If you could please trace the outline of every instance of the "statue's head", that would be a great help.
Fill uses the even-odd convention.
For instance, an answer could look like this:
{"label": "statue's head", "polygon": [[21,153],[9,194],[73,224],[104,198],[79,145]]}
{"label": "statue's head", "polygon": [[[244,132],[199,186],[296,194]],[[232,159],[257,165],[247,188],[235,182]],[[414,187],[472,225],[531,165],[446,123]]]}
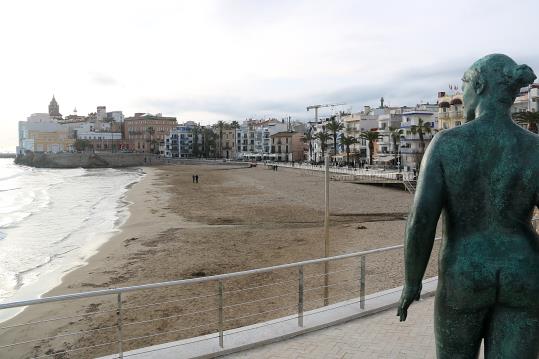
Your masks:
{"label": "statue's head", "polygon": [[487,98],[496,103],[505,105],[509,108],[513,103],[521,88],[533,83],[536,77],[532,69],[526,65],[518,65],[508,56],[501,54],[492,54],[484,57],[475,62],[464,74],[463,81],[464,114],[468,121],[475,118],[475,111],[482,98]]}

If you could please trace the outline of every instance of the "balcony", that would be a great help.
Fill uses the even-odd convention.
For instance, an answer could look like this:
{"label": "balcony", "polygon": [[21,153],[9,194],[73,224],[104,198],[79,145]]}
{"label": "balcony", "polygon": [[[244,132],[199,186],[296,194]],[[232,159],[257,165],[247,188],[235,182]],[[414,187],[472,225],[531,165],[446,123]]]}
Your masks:
{"label": "balcony", "polygon": [[418,154],[423,152],[419,149],[413,148],[400,148],[401,155],[402,154]]}
{"label": "balcony", "polygon": [[463,111],[449,111],[448,114],[449,114],[449,118],[453,119],[456,118],[463,118]]}
{"label": "balcony", "polygon": [[[420,139],[419,135],[408,135],[406,136],[401,136],[401,142],[411,142],[420,141]],[[423,139],[425,142],[429,142],[432,138],[433,136],[432,132],[431,134],[425,134],[423,135]]]}

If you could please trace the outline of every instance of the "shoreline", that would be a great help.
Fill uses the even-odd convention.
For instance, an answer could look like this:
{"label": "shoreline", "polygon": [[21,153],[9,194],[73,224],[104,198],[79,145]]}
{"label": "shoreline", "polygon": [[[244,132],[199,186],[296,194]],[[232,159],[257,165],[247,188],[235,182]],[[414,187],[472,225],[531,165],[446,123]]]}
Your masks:
{"label": "shoreline", "polygon": [[115,233],[99,246],[95,250],[85,261],[85,263],[78,266],[62,276],[60,284],[42,295],[43,297],[48,296],[54,296],[69,293],[73,291],[74,284],[80,282],[81,276],[90,277],[89,274],[95,274],[89,269],[98,268],[110,257],[110,255],[120,249],[123,237],[132,237],[137,233],[141,233],[134,231],[148,227],[140,225],[140,217],[149,213],[140,213],[146,211],[139,201],[144,197],[143,193],[149,186],[148,182],[154,179],[156,175],[154,168],[148,167],[142,167],[143,174],[141,179],[126,186],[127,191],[119,198],[119,202],[122,202],[126,204],[127,215],[117,227],[114,231]]}
{"label": "shoreline", "polygon": [[[85,256],[74,262],[72,267],[61,272],[59,276],[54,277],[54,275],[59,269],[41,274],[48,279],[44,281],[52,284],[45,287],[49,287],[39,292],[31,291],[31,284],[27,287],[23,285],[22,291],[18,292],[5,303],[9,303],[28,299],[30,297],[43,298],[67,293],[66,290],[69,286],[69,277],[75,272],[87,266],[106,246],[110,241],[114,241],[116,237],[121,236],[123,227],[127,222],[131,216],[131,212],[130,207],[135,203],[129,199],[130,189],[144,180],[150,170],[147,168],[140,168],[141,173],[138,179],[128,184],[124,187],[125,191],[116,201],[115,207],[117,218],[114,222],[114,227],[107,236],[100,238],[100,242],[97,246],[86,244],[87,248],[87,252]],[[0,324],[13,320],[16,321],[18,316],[23,314],[29,307],[23,307],[4,310],[0,318]],[[40,266],[48,265],[46,262]]]}

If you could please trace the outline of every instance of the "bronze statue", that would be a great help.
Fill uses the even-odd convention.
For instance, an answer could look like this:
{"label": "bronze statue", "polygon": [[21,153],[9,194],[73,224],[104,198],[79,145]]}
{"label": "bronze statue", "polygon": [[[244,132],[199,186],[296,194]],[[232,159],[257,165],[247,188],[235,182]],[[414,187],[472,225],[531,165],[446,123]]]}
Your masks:
{"label": "bronze statue", "polygon": [[485,358],[523,358],[537,359],[539,355],[539,237],[531,223],[534,210],[539,204],[539,136],[520,127],[511,120],[510,108],[521,88],[532,83],[537,77],[527,65],[517,65],[509,56],[494,54],[478,60],[466,72],[463,79],[464,108],[467,124],[438,133],[426,151],[420,171],[415,199],[408,219],[405,242],[405,283],[398,310],[401,322],[406,319],[408,306],[420,297],[422,279],[432,250],[437,223],[442,210],[445,219],[444,237],[439,258],[439,279],[435,301],[435,333],[438,359],[477,358],[483,338],[485,346]]}

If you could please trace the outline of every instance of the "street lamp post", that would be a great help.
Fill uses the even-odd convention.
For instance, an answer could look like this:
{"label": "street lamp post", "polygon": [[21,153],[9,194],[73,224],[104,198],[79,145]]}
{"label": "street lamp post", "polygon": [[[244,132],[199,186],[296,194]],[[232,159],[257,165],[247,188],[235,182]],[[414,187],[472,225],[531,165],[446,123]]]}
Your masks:
{"label": "street lamp post", "polygon": [[[324,256],[327,257],[329,256],[329,184],[330,180],[329,175],[329,153],[326,153],[325,156],[325,191],[325,205],[324,228]],[[324,263],[324,304],[326,307],[329,303],[329,264],[326,260]]]}

